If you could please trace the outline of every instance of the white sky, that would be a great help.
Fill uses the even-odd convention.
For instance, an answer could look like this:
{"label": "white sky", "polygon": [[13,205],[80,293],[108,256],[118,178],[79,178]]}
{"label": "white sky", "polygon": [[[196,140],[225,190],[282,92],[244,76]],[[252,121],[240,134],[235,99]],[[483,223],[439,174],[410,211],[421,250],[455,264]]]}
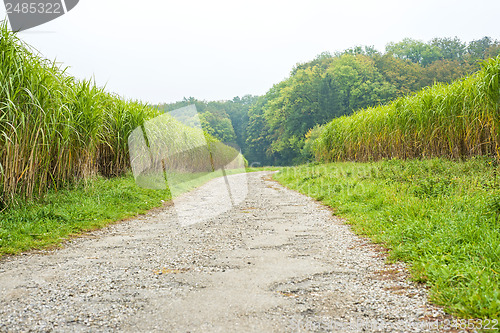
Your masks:
{"label": "white sky", "polygon": [[[98,84],[127,98],[138,99],[148,103],[172,102],[191,96],[201,99],[212,100],[230,99],[247,94],[260,95],[287,76],[296,63],[310,60],[323,51],[335,52],[357,45],[372,45],[383,52],[387,43],[409,37],[427,41],[435,37],[460,37],[464,42],[487,36],[500,40],[500,0],[421,0],[417,1],[375,0],[309,0],[305,1],[285,0],[182,0],[172,1],[150,0],[80,0],[79,4],[67,14],[51,22],[19,34],[19,37],[34,47],[46,57],[70,67],[69,73],[79,78],[95,77]],[[5,17],[5,8],[1,5],[0,17]]]}

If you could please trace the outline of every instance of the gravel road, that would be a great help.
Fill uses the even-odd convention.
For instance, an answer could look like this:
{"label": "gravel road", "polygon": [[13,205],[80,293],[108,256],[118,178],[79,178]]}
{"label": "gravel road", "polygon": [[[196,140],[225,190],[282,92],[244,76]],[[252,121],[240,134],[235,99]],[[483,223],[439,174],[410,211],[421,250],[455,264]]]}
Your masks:
{"label": "gravel road", "polygon": [[[283,187],[270,179],[271,172],[248,173],[248,196],[243,202],[224,213],[205,222],[189,225],[180,224],[173,207],[169,206],[69,241],[62,249],[0,259],[0,332],[116,332],[360,332],[408,332],[429,331],[430,319],[442,318],[442,311],[428,303],[425,288],[411,283],[402,264],[386,264],[384,252],[364,239],[354,235],[343,221],[333,216],[330,210],[309,198]],[[213,185],[208,183],[200,189],[184,195],[179,200],[193,203],[203,199],[203,189]]]}

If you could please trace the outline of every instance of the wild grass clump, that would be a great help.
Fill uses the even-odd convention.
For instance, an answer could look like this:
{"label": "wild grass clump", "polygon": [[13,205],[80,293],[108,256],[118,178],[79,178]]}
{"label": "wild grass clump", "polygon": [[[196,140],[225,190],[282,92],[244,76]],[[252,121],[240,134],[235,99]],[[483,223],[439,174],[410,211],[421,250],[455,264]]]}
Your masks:
{"label": "wild grass clump", "polygon": [[482,70],[475,74],[450,84],[436,84],[417,93],[397,100],[387,105],[360,110],[352,115],[338,118],[323,127],[322,132],[314,146],[316,159],[323,161],[332,161],[349,160],[364,161],[397,158],[403,159],[412,158],[430,158],[434,157],[463,158],[479,155],[493,156],[500,160],[500,56],[484,62]]}
{"label": "wild grass clump", "polygon": [[105,176],[113,176],[123,174],[129,167],[127,140],[129,133],[147,119],[156,116],[159,112],[138,102],[127,102],[115,95],[106,92],[89,80],[78,80],[66,74],[64,69],[52,62],[44,59],[18,39],[15,34],[8,30],[5,21],[0,25],[0,207],[5,206],[15,198],[23,199],[36,197],[44,193],[50,188],[58,188],[67,183],[99,173]]}

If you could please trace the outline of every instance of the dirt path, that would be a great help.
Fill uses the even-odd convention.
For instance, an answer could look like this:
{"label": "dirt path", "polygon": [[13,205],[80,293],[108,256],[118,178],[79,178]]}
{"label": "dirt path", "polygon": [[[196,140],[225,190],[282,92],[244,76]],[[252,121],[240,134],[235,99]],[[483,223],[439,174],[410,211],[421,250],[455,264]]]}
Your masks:
{"label": "dirt path", "polygon": [[[383,254],[365,240],[353,235],[349,227],[333,216],[329,210],[309,198],[284,188],[269,179],[270,173],[249,173],[249,193],[246,201],[225,213],[206,222],[183,227],[177,222],[172,206],[71,241],[65,248],[46,254],[32,254],[13,257],[0,261],[0,331],[81,331],[104,332],[110,331],[217,332],[321,332],[421,331],[428,325],[419,318],[440,316],[441,311],[427,304],[425,290],[408,282],[402,265],[385,265]],[[202,199],[203,188],[186,195],[181,199],[191,203]]]}

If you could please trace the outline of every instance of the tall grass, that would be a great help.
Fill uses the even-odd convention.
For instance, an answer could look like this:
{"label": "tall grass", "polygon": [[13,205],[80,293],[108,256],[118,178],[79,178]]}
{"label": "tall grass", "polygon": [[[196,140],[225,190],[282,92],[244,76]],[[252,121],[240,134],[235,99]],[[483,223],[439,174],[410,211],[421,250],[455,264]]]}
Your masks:
{"label": "tall grass", "polygon": [[[78,80],[66,74],[64,70],[53,62],[44,59],[17,38],[15,34],[9,31],[5,22],[0,25],[0,211],[15,199],[27,199],[39,197],[50,189],[58,189],[83,178],[98,174],[108,177],[121,175],[131,168],[128,141],[129,135],[137,128],[144,128],[145,121],[160,116],[163,112],[139,102],[126,101],[115,95],[106,92],[88,80]],[[200,134],[209,144],[209,153],[218,168],[234,159],[236,150],[223,144],[202,130],[196,131],[181,123],[172,119],[168,127],[164,123],[157,130],[160,139],[167,137],[178,142],[167,147],[188,147],[198,141]],[[203,163],[194,149],[181,162],[195,169]],[[163,147],[170,143],[166,141],[154,146]],[[184,132],[184,138],[179,137]]]}
{"label": "tall grass", "polygon": [[387,105],[360,110],[352,115],[338,118],[324,126],[320,136],[312,144],[317,159],[324,161],[353,160],[362,161],[390,158],[428,158],[435,157],[464,158],[476,155],[488,155],[500,158],[500,56],[484,62],[482,70],[473,75],[450,84],[436,84],[417,93],[397,100]]}
{"label": "tall grass", "polygon": [[128,102],[97,87],[93,82],[85,80],[80,81],[66,74],[65,70],[54,63],[43,59],[8,30],[5,21],[0,25],[0,208],[15,198],[31,198],[45,193],[48,188],[57,188],[67,183],[98,173],[109,176],[122,174],[129,166],[127,143],[128,134],[147,119],[157,115],[158,111],[137,102]]}

